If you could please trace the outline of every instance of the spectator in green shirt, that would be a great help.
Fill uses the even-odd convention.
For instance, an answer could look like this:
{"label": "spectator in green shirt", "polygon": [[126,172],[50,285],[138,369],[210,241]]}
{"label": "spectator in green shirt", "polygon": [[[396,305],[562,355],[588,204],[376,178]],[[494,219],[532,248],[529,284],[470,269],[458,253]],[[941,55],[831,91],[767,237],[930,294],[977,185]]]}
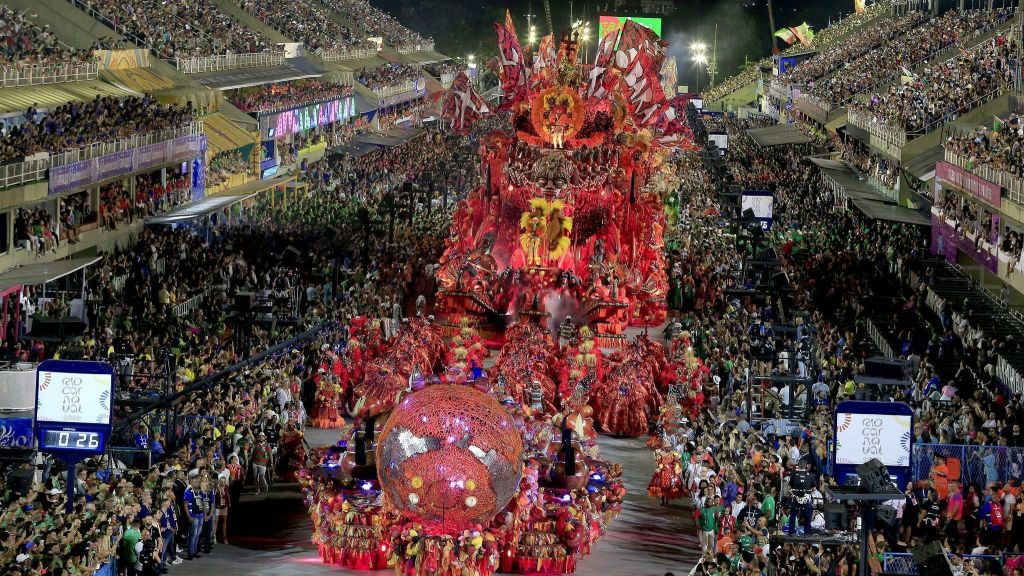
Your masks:
{"label": "spectator in green shirt", "polygon": [[775,494],[776,490],[775,486],[771,486],[761,505],[761,511],[765,518],[767,518],[767,522],[769,526],[774,525],[775,521],[776,507]]}
{"label": "spectator in green shirt", "polygon": [[709,550],[714,551],[716,542],[716,528],[720,514],[722,513],[721,500],[720,496],[715,495],[707,499],[704,504],[700,509],[699,525],[700,529],[700,541],[703,554]]}
{"label": "spectator in green shirt", "polygon": [[138,519],[133,519],[128,530],[122,536],[120,547],[120,559],[126,567],[128,576],[135,576],[137,572],[136,566],[138,562],[138,553],[136,547],[141,538],[140,523]]}

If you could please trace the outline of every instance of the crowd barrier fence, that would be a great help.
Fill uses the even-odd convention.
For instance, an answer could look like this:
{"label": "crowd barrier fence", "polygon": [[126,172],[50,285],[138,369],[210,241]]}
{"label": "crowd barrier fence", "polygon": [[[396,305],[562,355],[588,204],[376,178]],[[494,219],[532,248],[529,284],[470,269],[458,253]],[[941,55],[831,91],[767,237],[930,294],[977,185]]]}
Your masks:
{"label": "crowd barrier fence", "polygon": [[73,62],[58,64],[27,64],[5,65],[0,68],[0,87],[5,88],[54,84],[68,82],[74,82],[95,80],[98,76],[99,64],[95,61],[89,62]]}
{"label": "crowd barrier fence", "polygon": [[401,54],[407,54],[419,51],[434,51],[434,42],[425,42],[420,44],[396,47],[396,51]]}
{"label": "crowd barrier fence", "polygon": [[408,81],[403,83],[390,86],[387,86],[373,89],[373,92],[381,99],[390,97],[410,92],[415,90],[415,82],[411,81]]}
{"label": "crowd barrier fence", "polygon": [[46,178],[49,167],[49,157],[43,157],[4,165],[0,167],[0,189],[22,185],[43,180]]}
{"label": "crowd barrier fence", "polygon": [[887,358],[894,358],[895,356],[894,352],[891,346],[879,329],[869,317],[865,322],[865,328],[866,332],[880,352]]}
{"label": "crowd barrier fence", "polygon": [[57,167],[107,155],[134,149],[187,136],[199,135],[203,133],[203,121],[195,120],[182,125],[168,129],[143,133],[116,140],[96,143],[50,156],[50,167]]}
{"label": "crowd barrier fence", "polygon": [[264,67],[281,65],[284,61],[284,52],[277,50],[241,54],[229,54],[180,58],[174,59],[174,65],[181,72],[187,74],[193,74],[243,68]]}
{"label": "crowd barrier fence", "polygon": [[[978,562],[997,563],[1002,567],[1004,576],[1010,576],[1020,565],[1024,555],[1015,553],[1003,553],[996,555],[976,555],[972,554],[960,555],[947,554],[948,557],[957,556],[965,562]],[[911,553],[901,553],[885,552],[882,559],[882,568],[884,572],[892,574],[901,574],[918,575],[919,571]],[[979,573],[985,573],[979,566]]]}
{"label": "crowd barrier fence", "polygon": [[151,450],[147,449],[141,449],[134,446],[107,446],[107,453],[113,460],[119,462],[124,465],[126,469],[133,470],[148,470],[153,463]]}
{"label": "crowd barrier fence", "polygon": [[911,469],[913,477],[920,480],[929,478],[938,458],[954,458],[959,462],[961,473],[959,480],[967,485],[976,485],[983,490],[988,485],[994,482],[1005,482],[1012,478],[1020,478],[1024,468],[1024,448],[995,446],[914,443]]}
{"label": "crowd barrier fence", "polygon": [[320,49],[315,52],[317,56],[326,62],[334,62],[347,60],[371,58],[377,55],[377,50],[374,46],[369,48],[358,48],[345,50],[343,49]]}
{"label": "crowd barrier fence", "polygon": [[1007,195],[1011,201],[1024,205],[1024,178],[1012,175],[1008,172],[983,164],[970,167],[970,159],[966,156],[948,148],[943,150],[945,161],[980,177],[1007,190]]}

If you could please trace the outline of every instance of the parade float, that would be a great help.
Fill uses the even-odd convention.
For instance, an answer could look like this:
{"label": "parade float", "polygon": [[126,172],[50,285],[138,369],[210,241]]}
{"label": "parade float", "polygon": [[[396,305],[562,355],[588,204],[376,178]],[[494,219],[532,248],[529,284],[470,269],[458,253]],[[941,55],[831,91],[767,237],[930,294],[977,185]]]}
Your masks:
{"label": "parade float", "polygon": [[[629,21],[622,30],[601,39],[594,64],[580,63],[575,36],[567,33],[557,50],[549,37],[532,53],[524,52],[511,30],[498,25],[503,112],[510,120],[507,129],[487,133],[479,146],[484,185],[459,204],[436,278],[439,286],[434,316],[404,319],[394,336],[361,327],[347,346],[344,373],[321,397],[340,399],[350,419],[339,444],[317,451],[299,477],[314,524],[313,539],[324,562],[352,569],[392,569],[398,575],[484,576],[496,573],[573,573],[620,510],[625,493],[619,465],[600,458],[595,426],[618,435],[643,436],[662,404],[670,362],[663,347],[642,335],[630,343],[623,334],[627,326],[653,326],[664,320],[667,285],[663,256],[664,204],[656,182],[661,161],[671,150],[692,147],[688,130],[664,95],[657,77],[667,46],[648,30]],[[468,130],[491,111],[462,74],[442,101],[442,117],[456,130]],[[501,348],[492,366],[483,369],[488,345]],[[326,410],[329,422],[342,421]],[[616,350],[605,357],[602,346]]]}
{"label": "parade float", "polygon": [[[659,77],[668,46],[643,26],[627,24],[620,34],[602,39],[593,64],[581,63],[574,35],[566,35],[556,53],[553,41],[542,42],[533,54],[523,52],[513,32],[497,24],[500,57],[497,63],[503,94],[500,110],[508,115],[510,126],[485,135],[479,148],[483,184],[458,206],[437,277],[439,318],[454,327],[465,317],[501,340],[505,326],[524,319],[554,331],[567,320],[574,326],[590,326],[601,346],[623,345],[626,326],[654,326],[665,320],[668,283],[663,256],[665,220],[664,203],[654,184],[663,159],[670,150],[693,147],[690,133],[663,92]],[[461,77],[444,100],[442,115],[457,129],[467,129],[490,109]]]}

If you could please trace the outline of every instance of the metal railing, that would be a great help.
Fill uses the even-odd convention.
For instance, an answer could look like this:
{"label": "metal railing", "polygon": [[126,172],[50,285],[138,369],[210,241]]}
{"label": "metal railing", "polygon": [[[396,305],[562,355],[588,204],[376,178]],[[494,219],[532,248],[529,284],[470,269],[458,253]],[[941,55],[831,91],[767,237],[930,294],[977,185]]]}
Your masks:
{"label": "metal railing", "polygon": [[967,171],[1007,190],[1007,195],[1011,200],[1020,204],[1024,204],[1024,178],[1013,175],[1003,170],[995,168],[985,164],[970,166],[970,159],[966,156],[948,148],[944,148],[944,160],[949,163]]}
{"label": "metal railing", "polygon": [[203,291],[174,306],[172,310],[174,316],[179,317],[191,314],[199,308],[204,303],[209,292],[209,289],[204,289]]}
{"label": "metal railing", "polygon": [[229,54],[182,58],[174,58],[174,65],[181,72],[187,74],[193,74],[243,68],[264,67],[281,65],[284,61],[284,52],[277,50],[242,54]]}
{"label": "metal railing", "polygon": [[[997,361],[995,369],[996,375],[1006,387],[1015,392],[1024,391],[1024,376],[1001,355],[997,355]],[[924,303],[935,315],[940,315],[945,305],[945,300],[933,290],[928,290]],[[952,311],[953,329],[961,339],[968,339],[970,335],[962,333],[961,326],[970,324],[962,321],[964,315],[954,310]],[[982,288],[982,293],[993,302],[1001,306],[1012,316],[1021,321],[1020,314],[1001,303],[993,294]],[[954,264],[953,267],[966,277],[966,273]],[[916,275],[912,278],[916,280]]]}
{"label": "metal railing", "polygon": [[43,180],[45,180],[50,164],[49,158],[41,158],[0,166],[0,189],[22,185]]}
{"label": "metal railing", "polygon": [[881,332],[870,318],[865,320],[865,331],[875,345],[886,358],[894,358],[895,356],[893,349]]}
{"label": "metal railing", "polygon": [[167,141],[186,136],[203,134],[203,121],[195,120],[187,124],[164,130],[149,132],[111,141],[95,143],[84,147],[66,151],[50,156],[50,167],[57,167],[107,155]]}
{"label": "metal railing", "polygon": [[94,80],[98,77],[99,63],[94,61],[91,62],[78,62],[58,64],[26,64],[4,65],[0,68],[0,87],[7,88],[26,86],[33,86],[62,83]]}
{"label": "metal railing", "polygon": [[319,49],[314,53],[320,58],[326,62],[333,62],[357,59],[364,59],[374,57],[377,53],[376,47],[370,47],[366,48],[340,49],[337,48],[331,49]]}
{"label": "metal railing", "polygon": [[415,45],[406,45],[395,48],[398,53],[403,54],[407,54],[419,51],[434,51],[434,42],[428,41]]}
{"label": "metal railing", "polygon": [[372,89],[375,94],[380,98],[386,98],[402,94],[413,91],[415,88],[415,81],[408,81],[404,83]]}
{"label": "metal railing", "polygon": [[901,129],[894,128],[888,124],[877,119],[872,115],[866,112],[853,108],[848,108],[848,122],[857,127],[865,130],[871,135],[881,139],[886,142],[901,149],[907,143],[907,132]]}

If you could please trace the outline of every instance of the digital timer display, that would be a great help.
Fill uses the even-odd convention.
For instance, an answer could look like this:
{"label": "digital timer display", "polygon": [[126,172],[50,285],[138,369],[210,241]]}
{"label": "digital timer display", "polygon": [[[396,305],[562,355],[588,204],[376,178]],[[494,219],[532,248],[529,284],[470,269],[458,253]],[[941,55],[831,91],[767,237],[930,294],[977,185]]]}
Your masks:
{"label": "digital timer display", "polygon": [[101,446],[102,440],[102,433],[94,431],[47,430],[43,435],[43,449],[89,450],[94,451]]}

